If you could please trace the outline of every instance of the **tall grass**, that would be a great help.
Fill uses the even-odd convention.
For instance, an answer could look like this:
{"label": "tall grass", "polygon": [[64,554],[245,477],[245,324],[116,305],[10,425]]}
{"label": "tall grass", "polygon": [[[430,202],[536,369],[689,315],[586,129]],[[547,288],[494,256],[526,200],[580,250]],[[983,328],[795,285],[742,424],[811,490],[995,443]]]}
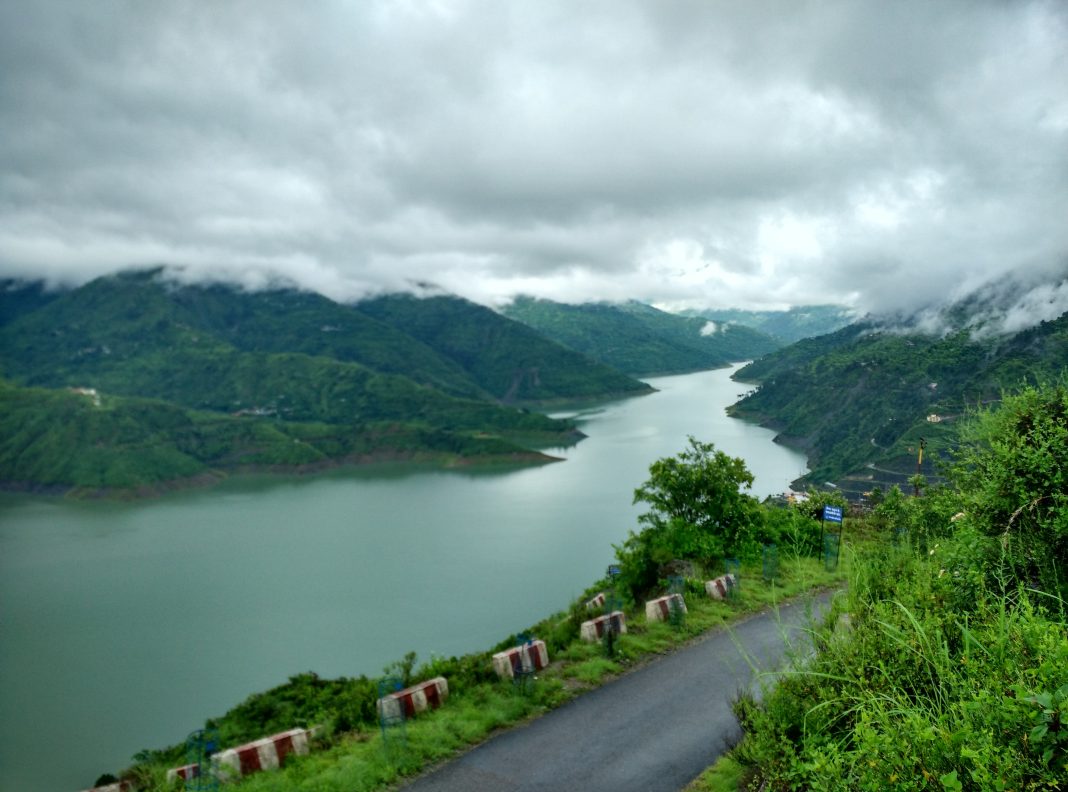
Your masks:
{"label": "tall grass", "polygon": [[854,563],[849,597],[834,611],[818,635],[819,652],[798,665],[768,692],[762,705],[743,699],[736,707],[748,735],[735,753],[736,760],[759,770],[772,789],[851,790],[975,789],[982,790],[1062,789],[1068,782],[1068,641],[1062,599],[1019,587],[999,590],[981,587],[967,603],[961,602],[945,562],[957,549],[936,547],[924,555],[888,551]]}

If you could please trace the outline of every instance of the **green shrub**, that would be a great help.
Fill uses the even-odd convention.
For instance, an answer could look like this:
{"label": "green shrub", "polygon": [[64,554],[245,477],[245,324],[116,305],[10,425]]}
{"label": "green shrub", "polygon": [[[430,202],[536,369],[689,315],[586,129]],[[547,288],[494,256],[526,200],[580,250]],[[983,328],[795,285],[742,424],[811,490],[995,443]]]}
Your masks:
{"label": "green shrub", "polygon": [[725,556],[759,554],[760,531],[764,523],[763,511],[756,499],[741,490],[750,488],[754,479],[742,459],[729,457],[709,443],[703,443],[690,436],[688,448],[675,456],[659,459],[649,467],[650,478],[634,492],[634,503],[644,502],[652,508],[638,518],[642,528],[638,533],[631,532],[623,544],[615,547],[621,567],[620,584],[634,601],[640,601],[665,576],[665,568],[676,559],[685,559],[710,567]]}

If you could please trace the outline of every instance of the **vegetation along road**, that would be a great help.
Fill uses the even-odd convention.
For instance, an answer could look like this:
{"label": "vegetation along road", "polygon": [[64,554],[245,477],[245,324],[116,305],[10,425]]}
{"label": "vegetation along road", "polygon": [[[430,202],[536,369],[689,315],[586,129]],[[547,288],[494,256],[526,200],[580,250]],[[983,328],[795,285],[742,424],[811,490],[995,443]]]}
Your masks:
{"label": "vegetation along road", "polygon": [[403,788],[411,792],[435,792],[584,790],[588,792],[630,790],[676,792],[693,779],[741,736],[730,704],[739,691],[754,683],[754,670],[772,670],[779,665],[789,645],[800,646],[808,619],[825,609],[831,595],[826,593],[813,598],[803,598],[723,630],[622,677],[524,726],[504,733]]}

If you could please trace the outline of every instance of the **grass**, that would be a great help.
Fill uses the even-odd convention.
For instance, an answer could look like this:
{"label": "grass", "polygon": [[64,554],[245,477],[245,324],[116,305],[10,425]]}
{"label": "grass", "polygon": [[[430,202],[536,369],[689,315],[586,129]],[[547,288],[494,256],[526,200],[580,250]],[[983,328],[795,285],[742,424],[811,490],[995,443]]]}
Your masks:
{"label": "grass", "polygon": [[737,792],[743,787],[752,772],[739,763],[729,754],[725,754],[689,785],[685,788],[684,792]]}
{"label": "grass", "polygon": [[753,779],[733,772],[732,766],[744,767],[772,784],[770,788],[906,790],[921,788],[956,790],[1063,789],[1068,773],[1068,738],[1061,727],[1068,705],[1064,671],[1068,666],[1068,634],[1061,597],[1002,582],[965,590],[964,573],[970,563],[967,543],[944,538],[928,550],[914,553],[886,548],[865,553],[854,562],[848,594],[838,599],[834,610],[849,614],[848,627],[838,629],[832,617],[813,632],[819,650],[782,675],[760,704],[743,700],[735,706],[747,735],[729,757],[708,769],[693,790],[741,789]]}

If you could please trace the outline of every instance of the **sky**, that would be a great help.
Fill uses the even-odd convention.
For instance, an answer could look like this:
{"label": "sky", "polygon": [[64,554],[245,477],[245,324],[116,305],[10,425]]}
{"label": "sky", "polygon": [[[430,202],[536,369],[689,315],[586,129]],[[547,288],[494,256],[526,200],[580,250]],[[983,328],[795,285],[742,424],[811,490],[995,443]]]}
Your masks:
{"label": "sky", "polygon": [[1008,300],[1020,316],[1048,318],[1068,310],[1068,3],[961,0],[721,2],[715,0],[459,1],[363,0],[187,2],[0,0],[0,275],[75,284],[125,268],[170,264],[186,279],[232,281],[251,288],[286,280],[343,300],[398,289],[442,289],[494,306],[519,293],[572,302],[637,299],[666,307],[779,309],[798,304],[837,303],[865,312],[917,310],[979,290],[1011,288]]}

